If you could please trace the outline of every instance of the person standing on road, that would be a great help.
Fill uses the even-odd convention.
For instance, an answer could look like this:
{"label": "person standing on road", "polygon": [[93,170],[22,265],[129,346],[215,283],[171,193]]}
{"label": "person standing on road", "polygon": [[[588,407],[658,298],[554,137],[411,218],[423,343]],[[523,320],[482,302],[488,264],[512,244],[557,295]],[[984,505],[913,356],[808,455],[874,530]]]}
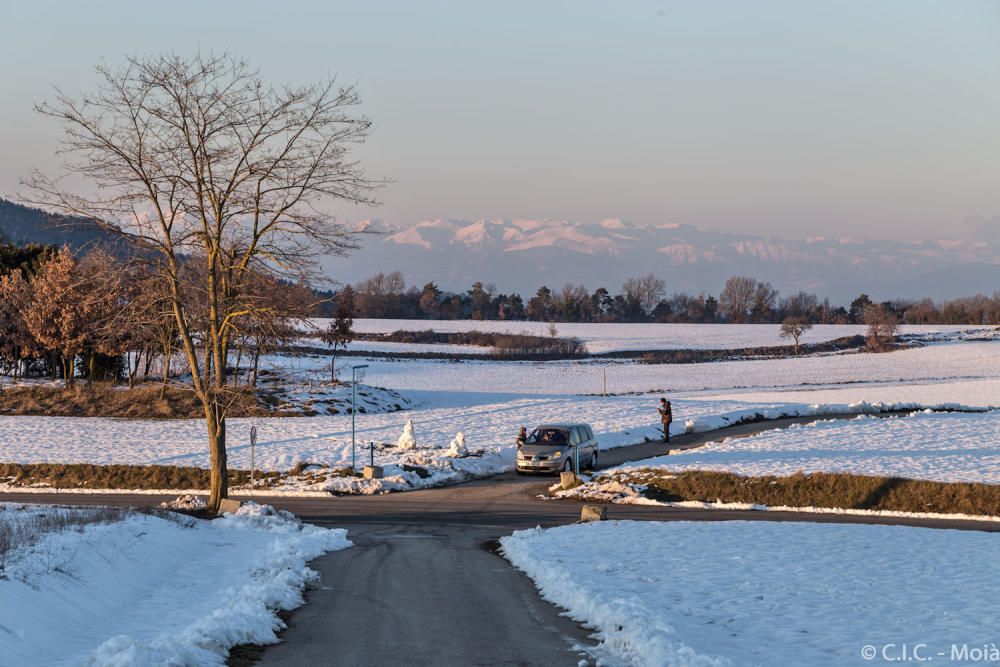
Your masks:
{"label": "person standing on road", "polygon": [[670,425],[672,421],[672,411],[671,402],[666,400],[664,397],[660,399],[661,404],[658,410],[661,420],[664,436],[664,442],[670,443]]}

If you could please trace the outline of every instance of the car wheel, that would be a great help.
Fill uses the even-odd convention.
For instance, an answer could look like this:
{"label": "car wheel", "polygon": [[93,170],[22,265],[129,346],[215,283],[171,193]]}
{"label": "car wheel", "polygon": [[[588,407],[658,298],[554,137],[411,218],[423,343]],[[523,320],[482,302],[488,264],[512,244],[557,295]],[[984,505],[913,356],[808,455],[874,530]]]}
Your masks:
{"label": "car wheel", "polygon": [[591,470],[596,470],[598,463],[598,456],[596,452],[592,453],[588,467]]}
{"label": "car wheel", "polygon": [[516,469],[515,471],[518,476],[524,476],[526,473],[523,471],[519,469]]}

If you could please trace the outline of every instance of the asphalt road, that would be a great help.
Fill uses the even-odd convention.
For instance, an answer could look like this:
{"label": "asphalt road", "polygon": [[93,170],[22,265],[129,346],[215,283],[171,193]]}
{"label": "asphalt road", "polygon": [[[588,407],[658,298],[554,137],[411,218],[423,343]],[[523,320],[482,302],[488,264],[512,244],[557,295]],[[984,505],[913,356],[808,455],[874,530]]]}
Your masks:
{"label": "asphalt road", "polygon": [[[282,643],[265,649],[259,657],[260,665],[577,665],[587,657],[577,647],[589,645],[588,631],[561,615],[558,609],[540,599],[531,581],[491,550],[497,538],[519,529],[567,524],[579,519],[580,502],[538,499],[553,478],[520,477],[509,474],[459,485],[378,496],[347,496],[332,498],[262,498],[316,524],[347,528],[355,547],[323,556],[311,564],[321,573],[321,583],[307,594],[308,604],[291,614]],[[625,505],[608,507],[609,519],[722,521],[743,520],[897,524],[937,528],[1000,531],[1000,523],[820,514],[691,509]],[[132,495],[0,494],[0,501],[147,506],[158,504],[164,497]],[[724,437],[743,436],[816,418],[740,425],[712,433],[679,436],[668,447],[673,449],[691,448]],[[662,441],[601,453],[602,467],[661,454],[668,448]]]}

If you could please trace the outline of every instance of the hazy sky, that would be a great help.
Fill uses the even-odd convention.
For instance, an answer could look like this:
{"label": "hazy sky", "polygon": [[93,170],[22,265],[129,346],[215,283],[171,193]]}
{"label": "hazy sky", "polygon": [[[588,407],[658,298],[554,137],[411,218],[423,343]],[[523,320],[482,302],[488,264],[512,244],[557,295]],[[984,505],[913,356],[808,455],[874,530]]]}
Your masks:
{"label": "hazy sky", "polygon": [[786,235],[959,236],[992,232],[984,222],[1000,217],[1000,2],[877,2],[468,2],[62,2],[0,0],[0,193],[12,193],[31,165],[50,169],[59,128],[32,113],[31,104],[49,97],[52,84],[77,92],[93,85],[92,65],[103,59],[114,64],[130,53],[229,51],[249,58],[273,81],[307,82],[332,74],[358,84],[376,132],[359,154],[372,176],[393,178],[377,211],[341,210],[351,218],[375,216],[399,223],[429,217],[551,217],[591,221],[614,216],[641,223],[684,222],[717,229]]}

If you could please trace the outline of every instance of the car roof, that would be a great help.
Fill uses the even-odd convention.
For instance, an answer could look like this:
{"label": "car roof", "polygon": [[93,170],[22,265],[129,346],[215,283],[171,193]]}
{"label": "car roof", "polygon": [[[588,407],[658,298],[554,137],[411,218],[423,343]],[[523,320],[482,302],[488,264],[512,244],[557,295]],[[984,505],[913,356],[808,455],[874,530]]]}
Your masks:
{"label": "car roof", "polygon": [[578,423],[547,423],[539,425],[535,428],[539,429],[543,429],[547,428],[554,429],[568,429],[574,427],[586,427],[590,428],[589,424],[577,422]]}

